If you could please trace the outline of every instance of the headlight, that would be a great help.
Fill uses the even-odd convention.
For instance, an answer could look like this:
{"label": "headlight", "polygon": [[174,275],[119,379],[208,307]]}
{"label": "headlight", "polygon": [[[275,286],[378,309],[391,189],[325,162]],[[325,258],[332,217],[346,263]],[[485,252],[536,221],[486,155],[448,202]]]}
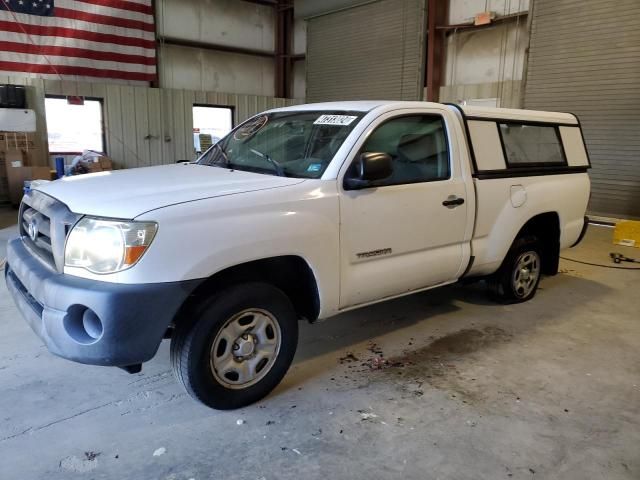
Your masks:
{"label": "headlight", "polygon": [[65,266],[74,267],[80,267],[97,274],[105,274],[118,272],[133,266],[143,255],[151,243],[157,231],[157,224],[153,222],[131,222],[84,217],[73,228],[67,240],[65,251]]}

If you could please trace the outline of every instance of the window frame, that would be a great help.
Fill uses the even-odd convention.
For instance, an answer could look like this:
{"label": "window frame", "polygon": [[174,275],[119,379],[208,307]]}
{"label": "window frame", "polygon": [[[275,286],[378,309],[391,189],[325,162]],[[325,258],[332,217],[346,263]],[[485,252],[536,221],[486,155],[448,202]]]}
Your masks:
{"label": "window frame", "polygon": [[[195,127],[193,126],[194,120],[194,107],[214,108],[221,109],[226,109],[230,110],[231,116],[231,127],[230,132],[234,130],[236,126],[236,107],[232,105],[214,104],[210,104],[198,102],[194,102],[191,106],[191,114],[192,136],[194,133],[193,131]],[[191,145],[194,147],[195,161],[207,151],[200,151],[198,155],[198,150],[195,150],[195,145]],[[194,143],[194,139],[192,137],[191,141]]]}
{"label": "window frame", "polygon": [[413,112],[411,113],[404,113],[384,120],[373,127],[363,140],[355,155],[352,159],[345,171],[342,182],[344,187],[344,182],[348,175],[350,169],[359,159],[360,155],[365,152],[364,148],[371,136],[381,127],[388,123],[402,118],[419,116],[424,117],[438,117],[443,127],[446,145],[449,168],[448,176],[445,178],[430,179],[426,180],[423,179],[398,183],[386,183],[386,179],[375,182],[368,186],[361,189],[386,187],[390,187],[402,185],[412,185],[420,183],[428,183],[446,181],[451,180],[453,175],[453,167],[451,147],[451,143],[449,137],[449,131],[444,113],[436,112]]}
{"label": "window frame", "polygon": [[[543,167],[567,167],[568,163],[567,158],[559,128],[561,125],[553,123],[543,122],[495,119],[495,122],[505,163],[506,170],[515,169],[513,170],[521,169]],[[555,135],[560,147],[560,152],[563,160],[559,162],[533,162],[511,163],[508,157],[505,143],[501,127],[501,124],[523,126],[531,126],[553,128]]]}
{"label": "window frame", "polygon": [[[100,103],[101,119],[100,123],[101,127],[102,147],[103,145],[102,153],[108,156],[107,134],[105,118],[104,98],[100,97],[82,96],[85,101],[96,101]],[[48,130],[48,125],[47,127],[47,150],[50,155],[81,155],[83,152],[73,151],[53,151],[49,149]],[[71,95],[45,94],[45,111],[46,109],[46,99],[50,98],[53,99],[68,99],[68,97],[74,97]],[[45,115],[45,126],[46,124],[46,113]]]}

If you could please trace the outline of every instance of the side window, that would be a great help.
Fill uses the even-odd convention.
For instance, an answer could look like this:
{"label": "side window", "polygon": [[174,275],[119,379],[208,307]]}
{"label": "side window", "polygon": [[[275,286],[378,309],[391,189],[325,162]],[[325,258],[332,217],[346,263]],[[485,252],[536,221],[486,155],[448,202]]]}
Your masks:
{"label": "side window", "polygon": [[511,167],[538,165],[566,164],[566,160],[562,149],[561,140],[556,127],[513,123],[500,123],[499,127],[505,151],[507,165]]}
{"label": "side window", "polygon": [[444,180],[450,178],[450,164],[446,132],[443,118],[438,115],[414,115],[395,118],[384,123],[373,132],[362,147],[361,152],[383,152],[389,154],[393,160],[393,172],[391,176],[380,185],[392,185],[440,180]]}

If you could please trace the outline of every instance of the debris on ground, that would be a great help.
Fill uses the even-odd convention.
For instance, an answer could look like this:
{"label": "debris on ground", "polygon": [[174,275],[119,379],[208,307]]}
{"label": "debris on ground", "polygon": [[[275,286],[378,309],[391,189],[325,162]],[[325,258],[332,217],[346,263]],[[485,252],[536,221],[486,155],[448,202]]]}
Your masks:
{"label": "debris on ground", "polygon": [[369,421],[379,417],[379,416],[372,412],[368,412],[364,410],[358,410],[358,414],[359,413],[361,417],[361,421]]}
{"label": "debris on ground", "polygon": [[384,368],[387,364],[387,360],[382,357],[375,357],[371,359],[370,358],[368,366],[372,369],[380,369]]}
{"label": "debris on ground", "polygon": [[101,452],[87,451],[85,452],[84,453],[85,457],[88,461],[92,461],[96,459],[100,454],[101,456]]}
{"label": "debris on ground", "polygon": [[348,353],[344,356],[339,358],[339,363],[341,364],[360,361],[359,360],[352,352],[346,352]]}
{"label": "debris on ground", "polygon": [[378,370],[388,368],[400,368],[405,366],[404,362],[396,361],[392,361],[388,360],[383,357],[373,357],[367,361],[364,365],[367,365],[370,369],[374,370]]}
{"label": "debris on ground", "polygon": [[266,423],[267,426],[275,424],[275,421],[270,420],[269,419]]}
{"label": "debris on ground", "polygon": [[238,419],[236,422],[237,425],[242,425],[246,423],[247,422],[243,419]]}
{"label": "debris on ground", "polygon": [[156,457],[161,456],[166,453],[166,448],[164,447],[160,447],[153,452],[153,456]]}
{"label": "debris on ground", "polygon": [[294,448],[295,449],[292,449],[293,452],[299,455],[303,455],[302,454],[299,450]]}
{"label": "debris on ground", "polygon": [[382,349],[378,344],[374,342],[370,342],[367,348],[370,352],[377,355],[384,356],[384,353]]}

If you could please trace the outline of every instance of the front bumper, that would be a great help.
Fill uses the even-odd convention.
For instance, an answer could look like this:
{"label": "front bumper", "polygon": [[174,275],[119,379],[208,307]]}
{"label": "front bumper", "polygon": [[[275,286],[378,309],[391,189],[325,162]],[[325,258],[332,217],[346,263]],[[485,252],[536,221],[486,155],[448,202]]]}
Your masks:
{"label": "front bumper", "polygon": [[138,364],[149,360],[154,356],[165,333],[182,304],[201,281],[197,280],[168,283],[142,284],[118,284],[85,279],[59,273],[47,267],[28,251],[20,237],[8,241],[5,274],[7,286],[18,308],[31,327],[53,354],[74,361],[87,364],[113,366],[125,366]]}

